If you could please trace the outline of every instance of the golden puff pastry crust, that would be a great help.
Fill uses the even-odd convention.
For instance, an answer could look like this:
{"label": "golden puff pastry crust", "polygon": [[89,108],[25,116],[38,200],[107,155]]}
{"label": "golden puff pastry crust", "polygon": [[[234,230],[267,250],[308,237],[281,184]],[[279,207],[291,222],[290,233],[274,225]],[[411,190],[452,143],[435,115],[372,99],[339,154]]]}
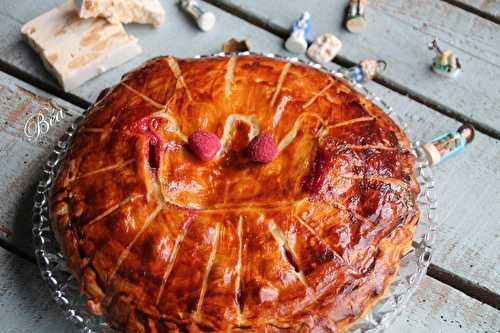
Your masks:
{"label": "golden puff pastry crust", "polygon": [[[52,224],[72,270],[79,279],[89,307],[95,314],[104,315],[117,332],[343,332],[371,308],[384,293],[397,271],[401,257],[409,247],[419,214],[416,198],[419,191],[409,141],[400,128],[377,106],[331,75],[305,65],[259,56],[250,55],[187,59],[166,56],[153,59],[140,68],[124,76],[122,81],[95,104],[74,137],[51,193]],[[187,147],[187,136],[198,130],[214,132],[223,146],[212,161],[202,162]],[[248,158],[247,148],[251,139],[263,132],[271,133],[277,144],[277,155],[271,163],[255,163]]]}

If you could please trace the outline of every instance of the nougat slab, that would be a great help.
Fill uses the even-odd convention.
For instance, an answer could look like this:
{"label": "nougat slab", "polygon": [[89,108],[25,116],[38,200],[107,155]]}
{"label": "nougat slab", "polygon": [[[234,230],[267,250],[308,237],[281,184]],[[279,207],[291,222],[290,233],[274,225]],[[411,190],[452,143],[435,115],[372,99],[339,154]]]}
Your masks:
{"label": "nougat slab", "polygon": [[142,52],[137,40],[134,36],[129,36],[120,23],[111,23],[102,18],[80,19],[73,0],[59,6],[25,24],[21,30],[24,38],[41,57],[46,68],[56,79],[65,91],[69,91],[108,70],[124,63]]}

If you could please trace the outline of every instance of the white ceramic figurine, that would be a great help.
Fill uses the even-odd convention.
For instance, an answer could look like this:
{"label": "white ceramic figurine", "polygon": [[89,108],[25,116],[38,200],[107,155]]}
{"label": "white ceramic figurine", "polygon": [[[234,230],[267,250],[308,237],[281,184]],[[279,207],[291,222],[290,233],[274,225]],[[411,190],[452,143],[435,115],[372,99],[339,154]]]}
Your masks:
{"label": "white ceramic figurine", "polygon": [[307,52],[308,56],[313,60],[321,64],[325,64],[331,61],[335,57],[342,46],[341,42],[338,38],[328,32],[319,36],[309,48]]}
{"label": "white ceramic figurine", "polygon": [[300,54],[304,53],[307,49],[308,44],[307,41],[310,37],[311,27],[310,19],[310,15],[308,12],[304,12],[299,19],[294,22],[292,27],[292,31],[288,39],[286,40],[285,45],[286,49],[290,52]]}
{"label": "white ceramic figurine", "polygon": [[191,16],[196,22],[199,28],[203,31],[208,31],[212,29],[215,24],[216,20],[215,15],[211,12],[202,10],[200,6],[197,1],[191,0],[180,0],[180,4],[181,8]]}

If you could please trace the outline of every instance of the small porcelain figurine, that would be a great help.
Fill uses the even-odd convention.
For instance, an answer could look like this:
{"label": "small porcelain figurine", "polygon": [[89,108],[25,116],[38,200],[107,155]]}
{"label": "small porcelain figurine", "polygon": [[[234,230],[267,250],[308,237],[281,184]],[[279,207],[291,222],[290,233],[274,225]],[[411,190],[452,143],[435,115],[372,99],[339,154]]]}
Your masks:
{"label": "small porcelain figurine", "polygon": [[362,31],[366,27],[367,23],[365,16],[365,9],[368,3],[368,0],[350,0],[348,9],[347,10],[347,15],[345,23],[347,30],[351,32],[357,33]]}
{"label": "small porcelain figurine", "polygon": [[432,68],[434,72],[441,75],[449,78],[453,78],[457,76],[460,72],[462,68],[459,60],[457,56],[453,54],[452,50],[447,50],[443,51],[438,45],[436,40],[433,40],[428,46],[430,50],[433,50],[437,53],[433,60]]}
{"label": "small porcelain figurine", "polygon": [[318,37],[314,42],[309,48],[307,52],[308,56],[313,60],[319,63],[324,64],[328,63],[335,57],[342,46],[341,41],[333,35],[329,33],[325,33]]}
{"label": "small porcelain figurine", "polygon": [[353,80],[358,83],[364,83],[372,79],[379,73],[386,69],[387,65],[385,61],[381,60],[367,59],[362,61],[358,64],[351,67],[347,70],[346,75],[349,79]]}
{"label": "small porcelain figurine", "polygon": [[465,146],[473,141],[475,132],[473,127],[467,123],[454,132],[449,132],[436,138],[430,143],[423,144],[422,147],[431,166],[435,165],[455,155],[461,151],[464,150]]}
{"label": "small porcelain figurine", "polygon": [[293,23],[292,31],[289,37],[286,41],[285,46],[287,50],[293,53],[299,54],[303,54],[307,49],[308,44],[307,41],[310,37],[311,30],[310,15],[307,11],[302,13],[301,17]]}
{"label": "small porcelain figurine", "polygon": [[212,29],[215,24],[216,20],[215,15],[211,12],[207,12],[201,9],[199,3],[194,0],[180,0],[180,4],[181,8],[193,18],[196,22],[199,28],[203,31],[208,31]]}

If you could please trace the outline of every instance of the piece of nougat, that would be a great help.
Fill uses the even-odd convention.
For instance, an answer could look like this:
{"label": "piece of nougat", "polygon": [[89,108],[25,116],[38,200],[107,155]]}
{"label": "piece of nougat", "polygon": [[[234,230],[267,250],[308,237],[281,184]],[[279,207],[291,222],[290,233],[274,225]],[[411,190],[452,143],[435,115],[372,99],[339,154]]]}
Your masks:
{"label": "piece of nougat", "polygon": [[76,0],[76,4],[79,9],[79,14],[81,18],[103,17],[113,23],[121,22],[122,23],[130,23],[151,24],[157,28],[165,20],[165,12],[159,0]]}
{"label": "piece of nougat", "polygon": [[136,38],[128,35],[120,23],[113,24],[102,18],[81,19],[72,0],[32,20],[24,25],[21,30],[24,38],[42,58],[44,65],[66,91],[72,90],[92,78],[112,68],[124,63],[142,52]]}

